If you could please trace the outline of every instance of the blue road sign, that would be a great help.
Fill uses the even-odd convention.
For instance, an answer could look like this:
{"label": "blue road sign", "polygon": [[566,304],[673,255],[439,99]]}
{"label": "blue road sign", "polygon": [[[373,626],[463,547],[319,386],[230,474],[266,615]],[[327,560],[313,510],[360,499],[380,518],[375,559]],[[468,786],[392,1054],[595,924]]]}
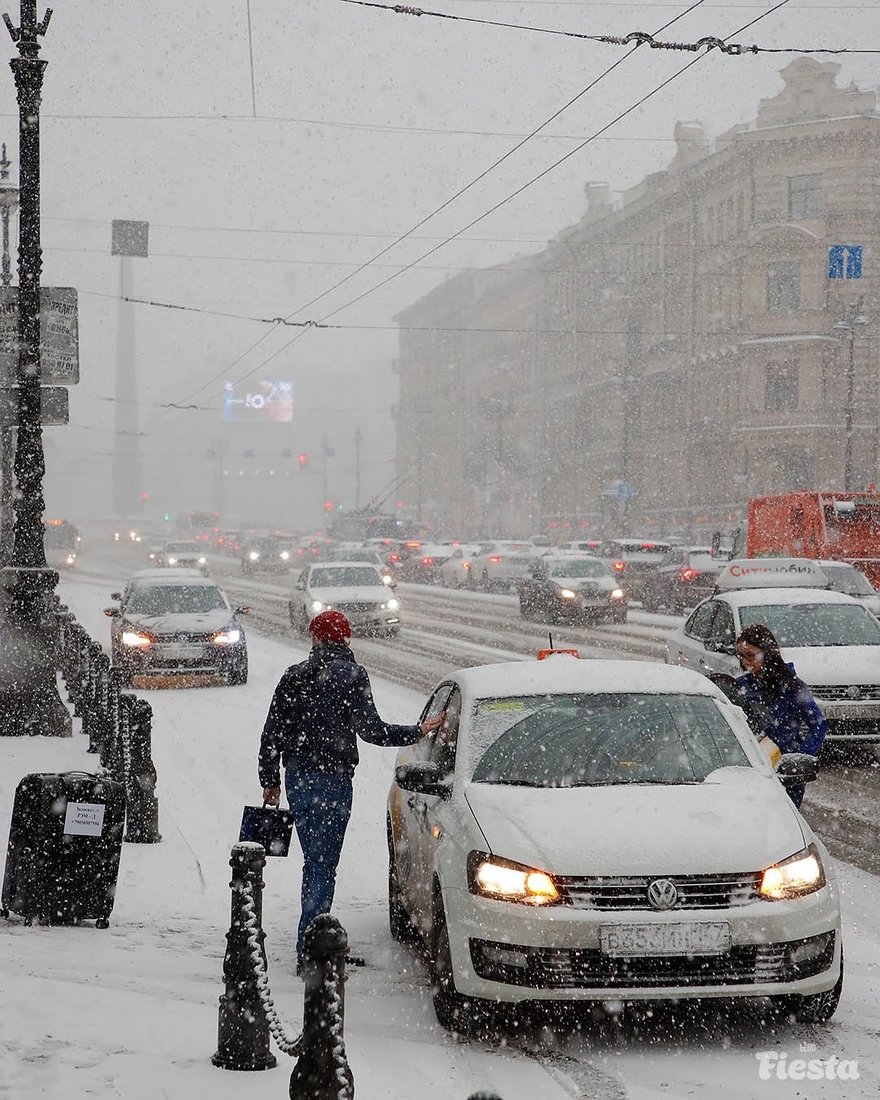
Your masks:
{"label": "blue road sign", "polygon": [[858,279],[862,277],[862,268],[863,246],[859,245],[845,245],[837,244],[829,247],[827,277],[831,279]]}
{"label": "blue road sign", "polygon": [[622,482],[617,485],[616,491],[618,499],[625,501],[630,501],[634,499],[636,494],[633,485],[628,482]]}

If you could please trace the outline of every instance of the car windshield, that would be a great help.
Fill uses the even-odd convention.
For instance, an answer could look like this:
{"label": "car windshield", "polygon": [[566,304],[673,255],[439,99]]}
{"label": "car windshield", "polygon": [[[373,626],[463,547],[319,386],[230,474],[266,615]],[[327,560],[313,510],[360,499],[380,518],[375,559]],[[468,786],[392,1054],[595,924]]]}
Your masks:
{"label": "car windshield", "polygon": [[221,589],[210,585],[146,585],[132,590],[127,601],[126,610],[133,613],[152,615],[200,613],[229,607]]}
{"label": "car windshield", "polygon": [[863,606],[815,603],[809,604],[742,606],[739,613],[742,627],[762,622],[773,632],[781,647],[880,645],[880,625]]}
{"label": "car windshield", "polygon": [[201,551],[200,547],[195,542],[172,542],[165,545],[166,552],[176,554],[190,554],[199,555]]}
{"label": "car windshield", "polygon": [[551,569],[551,575],[555,577],[580,578],[589,578],[608,577],[610,572],[607,566],[599,561],[584,559],[567,559],[554,562]]}
{"label": "car windshield", "polygon": [[640,784],[673,785],[699,783],[719,767],[751,766],[745,751],[714,700],[701,696],[610,693],[558,694],[477,700],[474,712],[472,750],[474,782],[537,787],[565,787]]}
{"label": "car windshield", "polygon": [[828,566],[822,565],[822,571],[828,579],[829,587],[835,591],[853,595],[872,595],[877,593],[866,576],[854,567],[845,565],[837,566]]}
{"label": "car windshield", "polygon": [[370,566],[352,566],[337,568],[324,568],[314,569],[311,573],[309,582],[310,586],[315,588],[338,587],[384,586],[374,567]]}

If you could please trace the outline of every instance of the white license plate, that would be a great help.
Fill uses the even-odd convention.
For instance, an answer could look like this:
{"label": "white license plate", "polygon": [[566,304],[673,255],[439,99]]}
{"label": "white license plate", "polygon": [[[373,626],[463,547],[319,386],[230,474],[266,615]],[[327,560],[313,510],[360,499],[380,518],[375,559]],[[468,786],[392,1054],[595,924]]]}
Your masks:
{"label": "white license plate", "polygon": [[603,925],[600,929],[600,945],[602,953],[613,956],[658,956],[722,954],[730,949],[730,925],[725,922],[707,923],[683,922],[668,924],[643,924]]}
{"label": "white license plate", "polygon": [[172,645],[168,646],[162,646],[159,651],[164,658],[177,659],[197,658],[202,656],[203,648],[201,645]]}
{"label": "white license plate", "polygon": [[876,703],[856,704],[843,704],[827,703],[817,700],[826,718],[833,719],[858,718],[874,718],[880,720],[880,704]]}

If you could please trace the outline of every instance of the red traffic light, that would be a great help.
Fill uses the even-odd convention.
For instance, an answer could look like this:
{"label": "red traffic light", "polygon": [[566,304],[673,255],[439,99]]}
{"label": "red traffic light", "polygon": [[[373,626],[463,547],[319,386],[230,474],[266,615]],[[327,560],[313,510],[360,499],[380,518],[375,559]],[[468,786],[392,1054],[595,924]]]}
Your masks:
{"label": "red traffic light", "polygon": [[324,506],[326,511],[331,511],[333,508],[333,504],[332,500],[327,499],[329,500],[325,500]]}
{"label": "red traffic light", "polygon": [[301,451],[297,457],[298,464],[301,469],[309,468],[309,457],[307,453]]}

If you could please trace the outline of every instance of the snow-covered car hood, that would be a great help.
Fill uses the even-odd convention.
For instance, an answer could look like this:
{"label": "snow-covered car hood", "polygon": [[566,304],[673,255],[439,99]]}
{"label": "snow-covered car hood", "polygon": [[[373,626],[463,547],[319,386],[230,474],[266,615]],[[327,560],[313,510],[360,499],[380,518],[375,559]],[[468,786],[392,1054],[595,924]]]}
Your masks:
{"label": "snow-covered car hood", "polygon": [[847,646],[843,647],[785,647],[781,651],[785,659],[794,664],[797,675],[808,685],[864,685],[880,683],[880,646]]}
{"label": "snow-covered car hood", "polygon": [[562,875],[712,874],[757,871],[804,848],[805,842],[798,816],[781,785],[771,774],[747,768],[730,768],[717,770],[704,784],[664,786],[660,785],[534,789],[471,782],[466,789],[466,798],[493,854]]}
{"label": "snow-covered car hood", "polygon": [[207,633],[224,629],[233,620],[233,612],[227,607],[206,612],[194,612],[153,615],[130,613],[124,615],[125,622],[153,632],[164,634],[173,633]]}
{"label": "snow-covered car hood", "polygon": [[393,597],[389,586],[380,583],[374,585],[345,587],[341,586],[310,588],[307,593],[311,598],[333,606],[337,606],[342,603],[359,602],[382,603]]}

